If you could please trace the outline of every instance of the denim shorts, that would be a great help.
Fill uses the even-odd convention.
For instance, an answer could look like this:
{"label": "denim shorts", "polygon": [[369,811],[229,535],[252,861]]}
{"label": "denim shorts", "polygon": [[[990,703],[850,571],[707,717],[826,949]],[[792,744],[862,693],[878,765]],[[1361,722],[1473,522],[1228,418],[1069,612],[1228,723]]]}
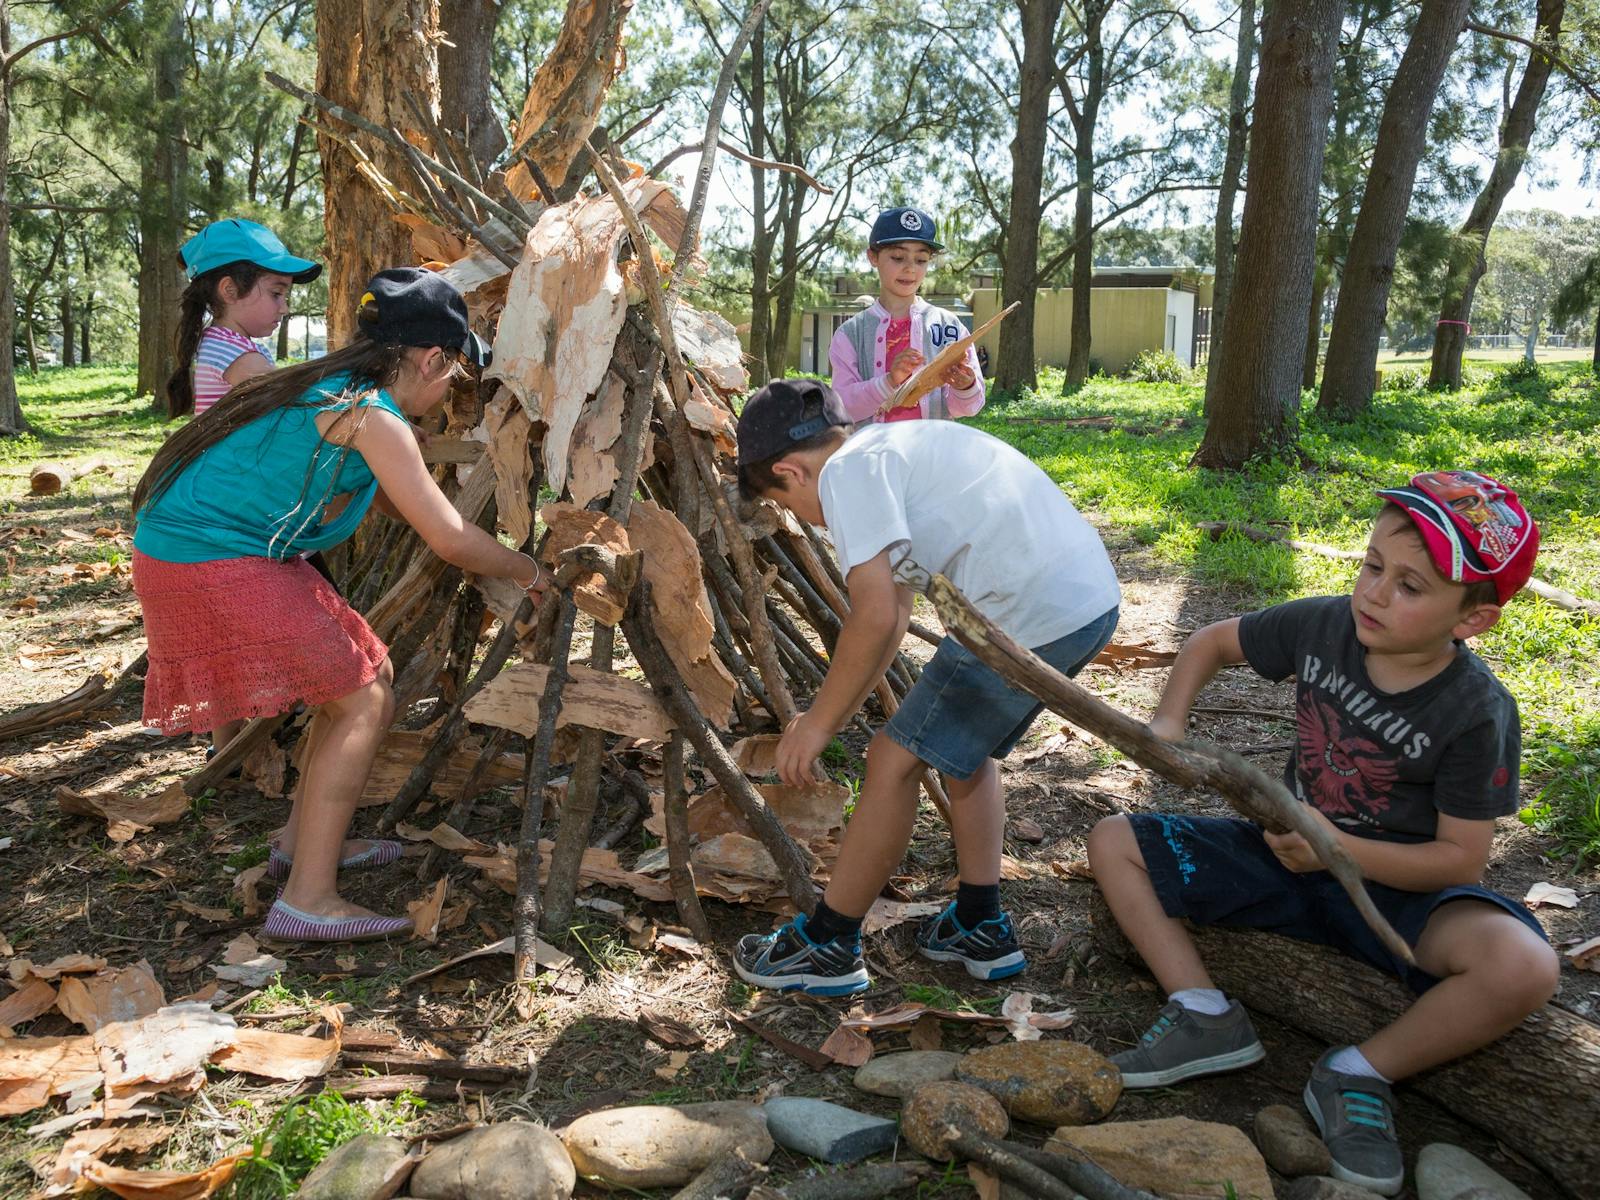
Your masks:
{"label": "denim shorts", "polygon": [[[1281,865],[1266,843],[1259,825],[1237,818],[1136,814],[1128,816],[1155,892],[1168,916],[1195,922],[1258,929],[1331,947],[1396,977],[1418,994],[1439,982],[1438,978],[1393,956],[1368,927],[1336,879],[1327,871],[1296,873]],[[1454,886],[1433,892],[1407,892],[1366,880],[1366,887],[1377,908],[1409,945],[1415,946],[1431,914],[1442,904],[1463,899],[1480,900],[1501,908],[1547,939],[1537,919],[1522,904],[1479,886]]]}
{"label": "denim shorts", "polygon": [[[957,780],[969,779],[988,758],[1003,758],[1019,742],[1044,706],[1031,694],[1016,689],[952,637],[945,637],[883,732],[922,761]],[[1078,630],[1034,650],[1037,655],[1070,677],[1082,670],[1112,638],[1120,611],[1115,607]]]}

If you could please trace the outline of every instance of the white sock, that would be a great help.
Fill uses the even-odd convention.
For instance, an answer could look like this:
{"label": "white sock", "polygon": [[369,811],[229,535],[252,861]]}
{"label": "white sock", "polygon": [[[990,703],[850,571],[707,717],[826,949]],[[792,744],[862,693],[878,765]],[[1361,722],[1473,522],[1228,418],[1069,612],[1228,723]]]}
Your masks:
{"label": "white sock", "polygon": [[1221,990],[1206,988],[1191,988],[1180,990],[1169,995],[1169,1001],[1175,1001],[1187,1010],[1205,1015],[1220,1016],[1229,1011],[1230,1003]]}
{"label": "white sock", "polygon": [[1358,1047],[1351,1045],[1340,1049],[1327,1060],[1327,1068],[1336,1073],[1345,1075],[1374,1077],[1386,1083],[1392,1082],[1372,1065]]}

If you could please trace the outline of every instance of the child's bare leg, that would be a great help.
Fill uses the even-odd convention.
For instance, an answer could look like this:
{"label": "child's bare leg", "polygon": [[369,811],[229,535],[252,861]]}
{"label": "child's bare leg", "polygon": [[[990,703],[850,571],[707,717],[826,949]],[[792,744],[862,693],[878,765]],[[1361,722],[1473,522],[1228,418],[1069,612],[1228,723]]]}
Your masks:
{"label": "child's bare leg", "polygon": [[924,763],[880,731],[870,744],[867,757],[867,771],[853,815],[849,821],[824,899],[832,911],[851,918],[863,917],[902,860],[910,842],[915,818],[920,774]]}
{"label": "child's bare leg", "polygon": [[246,722],[238,720],[223,723],[214,728],[211,732],[211,737],[213,753],[219,753],[239,734]]}
{"label": "child's bare leg", "polygon": [[1096,881],[1119,924],[1168,995],[1190,989],[1216,989],[1188,933],[1179,920],[1167,916],[1152,885],[1130,822],[1124,816],[1105,818],[1095,826],[1087,840],[1088,859]]}
{"label": "child's bare leg", "polygon": [[1446,903],[1433,912],[1414,949],[1419,967],[1442,980],[1423,994],[1402,1016],[1358,1047],[1374,1069],[1390,1080],[1401,1079],[1476,1050],[1508,1032],[1555,993],[1560,965],[1553,949],[1519,920],[1493,904],[1466,899]]}
{"label": "child's bare leg", "polygon": [[367,686],[322,706],[316,717],[325,727],[307,757],[303,799],[297,819],[294,864],[281,899],[296,908],[321,916],[364,916],[368,911],[341,899],[337,891],[337,870],[343,842],[379,746],[393,716],[392,669],[386,660],[377,678]]}
{"label": "child's bare leg", "polygon": [[291,809],[285,824],[272,839],[283,853],[293,856],[298,834],[298,826],[310,765],[315,759],[317,751],[326,724],[319,709],[309,720],[304,737],[304,747],[299,759],[300,765],[299,776],[291,795]]}
{"label": "child's bare leg", "polygon": [[958,860],[960,882],[975,885],[994,885],[999,883],[1004,834],[1005,813],[997,764],[994,759],[985,759],[983,766],[965,781],[942,775],[950,802],[950,823]]}

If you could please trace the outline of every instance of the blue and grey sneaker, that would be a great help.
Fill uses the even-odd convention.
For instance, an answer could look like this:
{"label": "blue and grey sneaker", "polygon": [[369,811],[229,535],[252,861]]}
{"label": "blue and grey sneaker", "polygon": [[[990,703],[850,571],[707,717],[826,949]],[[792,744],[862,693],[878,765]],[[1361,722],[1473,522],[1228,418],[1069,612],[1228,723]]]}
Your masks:
{"label": "blue and grey sneaker", "polygon": [[784,991],[798,990],[816,996],[846,996],[865,990],[871,985],[863,958],[859,934],[853,939],[836,938],[824,943],[814,942],[805,931],[805,915],[800,913],[789,923],[768,935],[750,934],[741,938],[733,954],[733,963],[739,976],[755,986]]}
{"label": "blue and grey sneaker", "polygon": [[961,963],[972,977],[982,980],[997,980],[1020,973],[1026,966],[1026,959],[1015,936],[1008,913],[985,921],[972,930],[964,929],[955,918],[955,903],[951,902],[941,913],[924,921],[916,935],[918,953],[933,961]]}
{"label": "blue and grey sneaker", "polygon": [[1329,1069],[1326,1064],[1337,1048],[1326,1052],[1314,1067],[1304,1091],[1304,1101],[1317,1126],[1332,1158],[1332,1177],[1389,1197],[1400,1193],[1404,1177],[1404,1162],[1395,1126],[1395,1102],[1389,1086],[1382,1080],[1372,1076],[1339,1074]]}

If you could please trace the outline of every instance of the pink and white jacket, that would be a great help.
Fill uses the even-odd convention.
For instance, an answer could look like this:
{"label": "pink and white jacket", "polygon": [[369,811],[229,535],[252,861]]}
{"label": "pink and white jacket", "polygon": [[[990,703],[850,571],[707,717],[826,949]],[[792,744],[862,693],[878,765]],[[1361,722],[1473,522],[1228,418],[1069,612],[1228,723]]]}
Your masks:
{"label": "pink and white jacket", "polygon": [[[891,316],[879,301],[844,322],[831,340],[829,352],[833,388],[852,421],[865,422],[879,419],[878,410],[891,394],[886,357],[887,334]],[[918,298],[913,300],[910,315],[912,324],[910,346],[920,348],[925,361],[932,361],[942,348],[966,335],[968,331],[954,314]],[[962,392],[950,387],[936,388],[920,401],[923,417],[933,419],[970,416],[982,410],[985,402],[984,384],[975,346],[967,349],[966,360],[974,375],[974,384]]]}

